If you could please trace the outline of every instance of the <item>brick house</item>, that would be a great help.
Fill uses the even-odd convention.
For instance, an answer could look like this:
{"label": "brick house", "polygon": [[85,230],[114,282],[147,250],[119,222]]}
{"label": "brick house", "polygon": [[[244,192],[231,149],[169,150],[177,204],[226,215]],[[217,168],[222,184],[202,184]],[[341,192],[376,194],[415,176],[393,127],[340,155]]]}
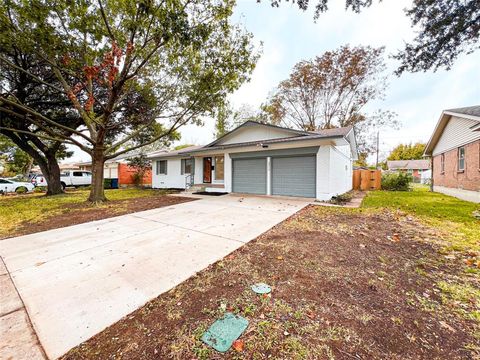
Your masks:
{"label": "brick house", "polygon": [[413,178],[414,182],[421,183],[419,182],[425,183],[429,182],[431,177],[430,166],[430,160],[391,160],[387,161],[388,171],[401,172],[405,172],[410,174]]}
{"label": "brick house", "polygon": [[480,203],[480,106],[476,106],[447,110],[443,111],[432,135],[427,145],[424,155],[432,158],[432,165],[433,179],[432,183],[433,191],[439,192],[466,200]]}
{"label": "brick house", "polygon": [[[136,170],[128,165],[128,159],[136,155],[137,154],[125,154],[112,159],[105,161],[104,166],[104,179],[118,179],[118,186],[129,186],[134,185],[133,176]],[[141,185],[151,186],[152,182],[152,174],[150,169],[145,174]],[[91,171],[92,166],[90,162],[84,162],[76,164],[80,170],[84,170]]]}

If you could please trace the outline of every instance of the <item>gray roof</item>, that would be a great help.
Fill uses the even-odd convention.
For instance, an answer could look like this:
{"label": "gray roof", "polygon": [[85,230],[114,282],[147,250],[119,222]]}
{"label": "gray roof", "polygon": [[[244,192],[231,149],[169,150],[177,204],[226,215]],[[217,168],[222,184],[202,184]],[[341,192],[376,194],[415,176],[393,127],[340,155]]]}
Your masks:
{"label": "gray roof", "polygon": [[191,146],[177,150],[171,151],[165,151],[165,150],[149,153],[147,156],[147,158],[165,157],[180,156],[186,152],[188,152],[199,149],[203,148],[205,146],[201,146],[193,145],[195,146]]}
{"label": "gray roof", "polygon": [[195,146],[165,153],[150,153],[147,158],[152,158],[180,156],[186,156],[193,153],[208,151],[213,150],[218,150],[248,146],[257,146],[269,144],[292,142],[313,140],[322,139],[327,139],[344,138],[351,132],[353,128],[352,126],[320,130],[312,132],[290,129],[268,124],[261,123],[253,121],[248,121],[228,133],[227,135],[242,127],[255,125],[259,125],[277,128],[286,130],[295,134],[294,136],[288,137],[270,139],[220,145],[216,145],[219,139],[204,146]]}
{"label": "gray roof", "polygon": [[480,117],[480,105],[475,105],[477,106],[463,107],[461,108],[449,109],[445,111],[461,114],[473,116]]}
{"label": "gray roof", "polygon": [[430,169],[430,161],[428,160],[395,160],[393,161],[387,161],[387,165],[389,170],[405,170],[426,169]]}
{"label": "gray roof", "polygon": [[346,136],[352,130],[353,126],[349,126],[345,127],[327,129],[324,129],[316,131],[313,132],[313,133],[322,135],[327,136]]}
{"label": "gray roof", "polygon": [[204,151],[224,149],[240,147],[249,146],[253,146],[266,144],[270,144],[292,142],[304,141],[321,139],[336,138],[343,138],[344,135],[324,133],[322,134],[315,134],[311,133],[311,134],[291,137],[279,138],[264,140],[260,140],[238,143],[229,144],[213,146],[207,146],[192,150],[188,149],[184,149],[180,154],[185,154]]}

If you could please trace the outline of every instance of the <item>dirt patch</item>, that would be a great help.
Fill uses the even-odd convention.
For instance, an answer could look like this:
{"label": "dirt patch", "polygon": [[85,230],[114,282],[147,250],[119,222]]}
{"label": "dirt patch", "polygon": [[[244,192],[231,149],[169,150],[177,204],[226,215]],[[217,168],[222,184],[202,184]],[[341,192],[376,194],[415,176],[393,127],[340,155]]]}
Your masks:
{"label": "dirt patch", "polygon": [[9,234],[8,237],[18,236],[79,224],[96,220],[104,219],[145,210],[168,206],[180,203],[196,200],[192,198],[177,196],[154,195],[123,200],[112,200],[101,206],[92,206],[85,202],[64,205],[62,213],[44,218],[40,221],[30,222],[25,222],[16,230],[14,234]]}
{"label": "dirt patch", "polygon": [[[308,207],[260,237],[166,293],[157,298],[66,354],[63,359],[109,358],[142,359],[419,359],[447,358],[452,359],[478,359],[478,322],[472,317],[479,305],[474,296],[465,302],[454,300],[439,284],[453,284],[462,281],[461,285],[473,289],[478,286],[478,278],[463,276],[464,266],[457,260],[440,255],[434,241],[435,231],[422,226],[412,219],[395,213],[320,207]],[[202,343],[200,337],[207,327],[226,311],[240,313],[251,322],[241,338],[245,345],[241,354],[232,349],[225,354],[218,353]],[[270,296],[258,296],[249,289],[256,281],[271,284],[273,290]]]}

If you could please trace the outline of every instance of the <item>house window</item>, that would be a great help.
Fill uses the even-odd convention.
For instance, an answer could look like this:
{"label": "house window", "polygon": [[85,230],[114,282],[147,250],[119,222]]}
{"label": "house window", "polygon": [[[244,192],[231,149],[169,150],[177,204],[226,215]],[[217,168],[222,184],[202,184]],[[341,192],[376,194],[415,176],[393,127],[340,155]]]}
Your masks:
{"label": "house window", "polygon": [[458,171],[464,171],[465,167],[465,149],[464,147],[460,147],[459,149],[458,147]]}
{"label": "house window", "polygon": [[159,175],[166,175],[167,173],[167,160],[158,160],[160,161],[156,161],[156,174]]}
{"label": "house window", "polygon": [[193,159],[191,158],[187,159],[182,159],[181,162],[181,174],[192,174],[193,172]]}
{"label": "house window", "polygon": [[445,154],[441,154],[440,159],[440,163],[441,173],[443,174],[445,171]]}

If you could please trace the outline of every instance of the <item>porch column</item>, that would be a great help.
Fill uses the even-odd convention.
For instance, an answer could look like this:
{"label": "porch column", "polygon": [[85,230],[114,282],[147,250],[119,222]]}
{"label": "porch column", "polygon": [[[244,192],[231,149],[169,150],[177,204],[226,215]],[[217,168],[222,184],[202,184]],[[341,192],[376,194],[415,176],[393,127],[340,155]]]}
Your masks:
{"label": "porch column", "polygon": [[267,180],[266,178],[267,190],[267,195],[272,195],[272,186],[271,182],[272,178],[271,173],[271,157],[267,157],[266,165],[267,167],[266,172]]}

